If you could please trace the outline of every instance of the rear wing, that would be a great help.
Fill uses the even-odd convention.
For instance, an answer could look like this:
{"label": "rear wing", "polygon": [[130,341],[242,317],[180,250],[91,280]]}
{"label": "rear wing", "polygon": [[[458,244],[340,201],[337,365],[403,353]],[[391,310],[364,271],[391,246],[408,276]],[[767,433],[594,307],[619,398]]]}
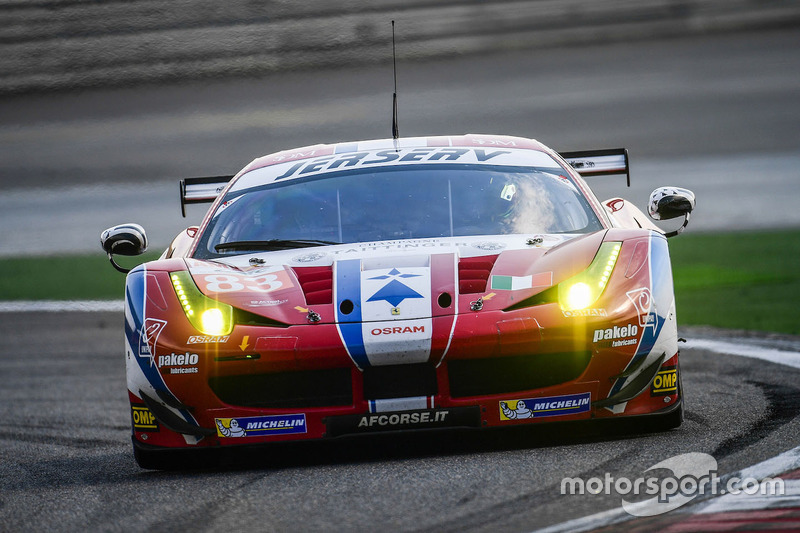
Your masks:
{"label": "rear wing", "polygon": [[626,175],[627,181],[627,186],[630,187],[630,172],[628,154],[628,150],[624,148],[614,149],[581,151],[569,152],[560,152],[559,155],[563,158],[583,177],[588,177],[610,175]]}
{"label": "rear wing", "polygon": [[219,194],[234,176],[228,176],[203,177],[193,178],[187,178],[180,180],[180,191],[181,213],[184,218],[186,217],[185,208],[186,204],[213,202]]}

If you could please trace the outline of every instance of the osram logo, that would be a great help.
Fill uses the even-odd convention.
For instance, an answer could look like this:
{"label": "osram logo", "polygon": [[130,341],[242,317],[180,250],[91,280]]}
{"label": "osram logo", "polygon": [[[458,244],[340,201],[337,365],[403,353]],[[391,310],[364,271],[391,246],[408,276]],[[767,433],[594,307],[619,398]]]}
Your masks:
{"label": "osram logo", "polygon": [[374,336],[389,335],[399,334],[414,333],[425,333],[425,327],[423,324],[418,326],[398,326],[392,327],[378,328],[372,329],[370,333]]}

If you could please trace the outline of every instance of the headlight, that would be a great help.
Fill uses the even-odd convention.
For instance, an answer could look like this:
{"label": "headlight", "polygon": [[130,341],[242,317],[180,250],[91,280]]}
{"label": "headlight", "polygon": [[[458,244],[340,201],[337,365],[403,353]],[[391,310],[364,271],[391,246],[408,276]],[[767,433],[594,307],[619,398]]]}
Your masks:
{"label": "headlight", "polygon": [[587,308],[598,300],[602,294],[610,278],[619,254],[621,243],[617,242],[604,242],[600,247],[594,259],[588,268],[579,274],[563,282],[558,285],[558,297],[560,305],[564,310],[578,310]]}
{"label": "headlight", "polygon": [[233,328],[233,310],[232,306],[217,301],[202,294],[187,271],[170,273],[170,279],[187,318],[195,329],[204,334],[214,336],[226,335],[230,334]]}

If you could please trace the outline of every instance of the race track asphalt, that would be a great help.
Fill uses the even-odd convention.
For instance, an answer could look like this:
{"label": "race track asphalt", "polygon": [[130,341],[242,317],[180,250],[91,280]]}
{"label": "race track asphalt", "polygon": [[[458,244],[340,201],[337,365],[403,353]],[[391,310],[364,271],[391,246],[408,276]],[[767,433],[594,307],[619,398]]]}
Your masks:
{"label": "race track asphalt", "polygon": [[[720,474],[739,470],[797,446],[800,427],[800,370],[762,361],[684,348],[680,356],[687,418],[680,428],[664,433],[636,434],[637,427],[610,430],[607,426],[544,425],[524,431],[450,432],[371,436],[271,448],[226,455],[218,466],[197,470],[158,472],[139,469],[132,456],[122,348],[122,313],[4,313],[0,322],[0,399],[0,522],[4,531],[36,530],[45,531],[216,531],[229,528],[245,531],[367,531],[381,529],[412,531],[529,531],[621,506],[619,495],[560,495],[561,480],[566,477],[637,477],[656,463],[681,453],[708,452],[718,461]],[[682,330],[689,341],[699,332]]]}

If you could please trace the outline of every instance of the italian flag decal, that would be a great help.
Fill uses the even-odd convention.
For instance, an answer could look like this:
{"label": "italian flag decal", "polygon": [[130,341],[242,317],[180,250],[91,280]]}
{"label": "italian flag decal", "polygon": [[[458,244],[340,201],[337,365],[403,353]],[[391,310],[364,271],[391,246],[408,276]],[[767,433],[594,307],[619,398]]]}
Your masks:
{"label": "italian flag decal", "polygon": [[491,281],[491,290],[514,290],[529,289],[535,287],[548,286],[552,285],[552,272],[546,272],[533,275],[523,276],[515,276],[493,275]]}

